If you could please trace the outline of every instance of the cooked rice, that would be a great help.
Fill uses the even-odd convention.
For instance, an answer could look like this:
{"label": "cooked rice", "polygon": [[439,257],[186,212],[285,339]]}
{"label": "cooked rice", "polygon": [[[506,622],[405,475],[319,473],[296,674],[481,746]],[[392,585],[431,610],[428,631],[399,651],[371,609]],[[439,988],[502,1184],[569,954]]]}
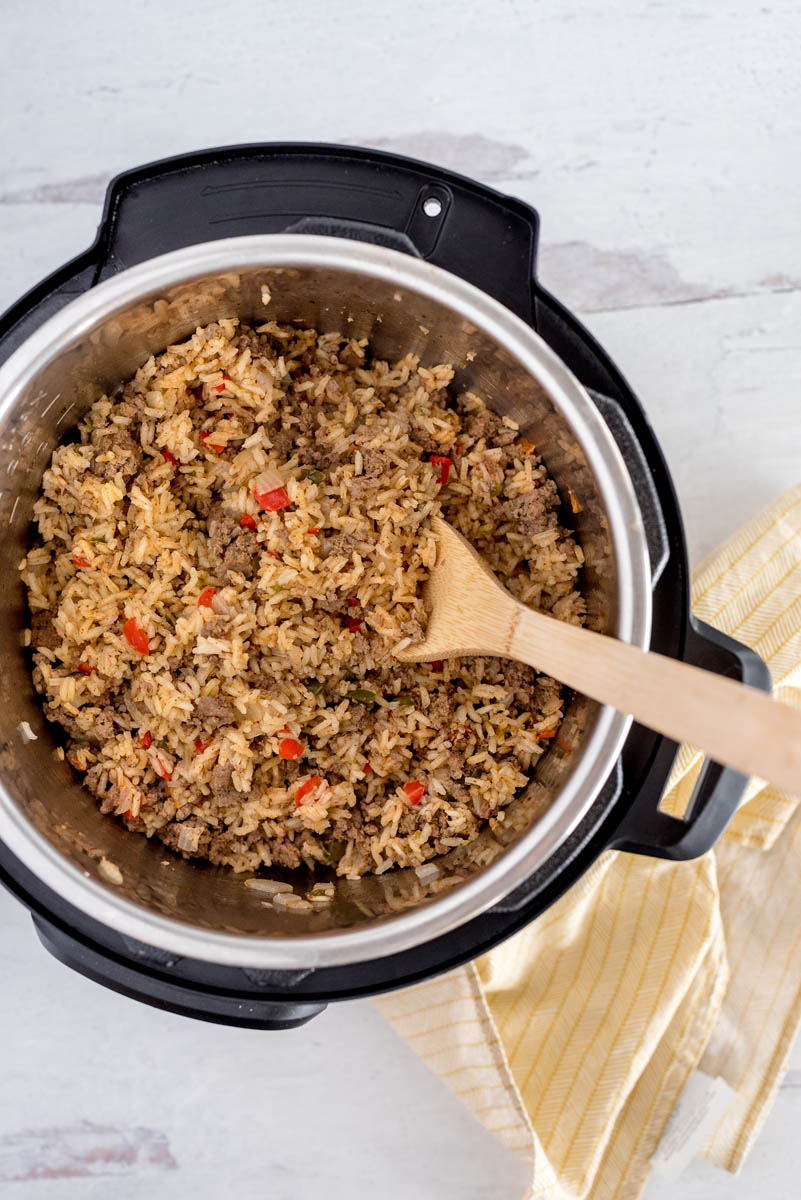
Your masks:
{"label": "cooked rice", "polygon": [[[475,394],[451,395],[452,366],[425,368],[411,355],[393,365],[367,357],[365,342],[271,323],[253,331],[232,320],[213,324],[146,363],[131,381],[94,404],[79,425],[77,440],[56,448],[34,511],[40,536],[20,567],[30,602],[35,685],[45,700],[45,714],[68,732],[67,757],[107,812],[182,853],[243,870],[325,865],[348,877],[421,863],[475,839],[483,826],[496,824],[557,732],[564,711],[560,686],[518,664],[476,657],[422,665],[400,664],[392,650],[420,639],[425,623],[420,591],[436,554],[429,519],[440,512],[466,535],[520,600],[570,622],[582,620],[581,549],[559,522],[559,497],[540,460],[508,419],[500,421]],[[289,504],[277,511],[264,511],[252,491],[276,491],[265,470],[278,471]],[[285,739],[300,742],[301,756],[292,762],[279,754],[294,749]],[[422,783],[419,802],[405,787]]]}

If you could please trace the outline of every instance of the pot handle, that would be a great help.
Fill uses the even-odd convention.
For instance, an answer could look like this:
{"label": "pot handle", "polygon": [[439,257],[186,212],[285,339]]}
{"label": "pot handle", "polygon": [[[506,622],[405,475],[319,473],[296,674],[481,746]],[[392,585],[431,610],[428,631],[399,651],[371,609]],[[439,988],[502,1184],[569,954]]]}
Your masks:
{"label": "pot handle", "polygon": [[109,951],[101,952],[34,913],[33,923],[41,943],[56,959],[91,980],[128,997],[165,1011],[214,1023],[263,1030],[287,1030],[303,1025],[326,1008],[326,1003],[308,1000],[269,1000],[248,992],[238,995],[202,987],[145,965],[135,967]]}
{"label": "pot handle", "polygon": [[[638,795],[608,844],[615,849],[679,861],[696,858],[710,850],[723,833],[739,806],[748,778],[735,770],[707,759],[704,763],[686,814],[680,819],[653,807],[653,796],[647,788]],[[766,664],[754,651],[691,615],[684,658],[688,663],[737,680],[767,692],[772,690],[771,676]]]}

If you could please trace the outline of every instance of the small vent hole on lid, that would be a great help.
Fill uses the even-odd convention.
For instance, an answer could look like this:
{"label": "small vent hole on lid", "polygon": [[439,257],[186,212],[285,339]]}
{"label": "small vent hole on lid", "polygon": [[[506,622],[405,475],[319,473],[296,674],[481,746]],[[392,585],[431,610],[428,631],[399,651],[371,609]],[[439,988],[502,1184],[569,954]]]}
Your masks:
{"label": "small vent hole on lid", "polygon": [[427,217],[438,217],[442,211],[442,203],[436,196],[430,196],[423,201],[423,211]]}

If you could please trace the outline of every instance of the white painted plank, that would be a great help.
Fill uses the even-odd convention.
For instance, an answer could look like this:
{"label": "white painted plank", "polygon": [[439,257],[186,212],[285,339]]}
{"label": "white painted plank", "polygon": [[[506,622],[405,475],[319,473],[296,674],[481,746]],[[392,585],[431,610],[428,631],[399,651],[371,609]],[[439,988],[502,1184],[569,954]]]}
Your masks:
{"label": "white painted plank", "polygon": [[[5,1200],[93,1200],[134,1200],[146,1193],[162,1200],[216,1200],[220,1195],[269,1196],[274,1200],[351,1200],[354,1195],[380,1195],[388,1200],[436,1195],[439,1200],[490,1200],[522,1193],[520,1164],[463,1109],[405,1046],[368,1002],[334,1006],[304,1028],[286,1033],[235,1030],[165,1014],[109,992],[62,967],[38,945],[28,914],[4,892],[0,892],[0,1027],[5,1031],[0,1109],[0,1192]],[[30,1164],[38,1159],[50,1165],[50,1178],[34,1177]]]}
{"label": "white painted plank", "polygon": [[208,145],[280,139],[354,141],[414,153],[492,181],[541,207],[545,243],[557,247],[550,272],[561,287],[572,279],[581,308],[593,308],[799,285],[801,268],[797,187],[801,157],[801,8],[792,0],[761,6],[730,0],[674,5],[618,0],[611,6],[585,2],[472,6],[411,0],[402,7],[356,0],[344,8],[313,0],[298,9],[275,1],[254,5],[245,0],[124,4],[94,1],[59,9],[5,0],[6,41],[16,49],[5,64],[3,87],[13,113],[0,162],[0,194],[9,199],[97,199],[107,176],[144,161]]}
{"label": "white painted plank", "polygon": [[662,446],[674,478],[685,519],[692,559],[696,562],[801,477],[801,337],[801,291],[587,315],[589,327],[610,352],[641,399]]}

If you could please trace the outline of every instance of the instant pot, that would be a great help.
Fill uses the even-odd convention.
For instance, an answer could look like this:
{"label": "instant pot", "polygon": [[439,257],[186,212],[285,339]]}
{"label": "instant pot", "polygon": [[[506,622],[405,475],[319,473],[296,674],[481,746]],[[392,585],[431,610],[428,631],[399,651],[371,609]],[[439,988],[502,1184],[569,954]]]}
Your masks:
{"label": "instant pot", "polygon": [[0,878],[30,910],[41,941],[59,959],[96,981],[146,1003],[203,1019],[263,1029],[300,1025],[331,1002],[408,985],[482,953],[538,916],[608,848],[675,859],[693,858],[712,847],[739,804],[746,780],[730,769],[706,762],[687,813],[681,819],[659,811],[659,802],[677,749],[674,743],[581,696],[572,695],[558,741],[539,763],[529,788],[507,809],[504,827],[439,860],[437,872],[410,869],[337,882],[334,904],[309,913],[279,910],[231,871],[176,856],[160,843],[132,835],[105,815],[58,753],[59,730],[45,722],[31,682],[25,599],[16,569],[30,539],[32,507],[52,451],[101,392],[130,376],[152,354],[218,317],[287,321],[368,338],[377,354],[456,363],[455,387],[475,389],[497,411],[514,416],[557,482],[586,559],[583,583],[590,627],[768,690],[769,672],[755,653],[691,617],[683,527],[669,473],[643,410],[602,347],[535,278],[539,216],[527,205],[437,167],[373,151],[335,146],[270,144],[220,149],[163,161],[122,175],[111,183],[96,243],[32,290],[0,319],[0,515],[5,533],[0,550],[0,703]]}

